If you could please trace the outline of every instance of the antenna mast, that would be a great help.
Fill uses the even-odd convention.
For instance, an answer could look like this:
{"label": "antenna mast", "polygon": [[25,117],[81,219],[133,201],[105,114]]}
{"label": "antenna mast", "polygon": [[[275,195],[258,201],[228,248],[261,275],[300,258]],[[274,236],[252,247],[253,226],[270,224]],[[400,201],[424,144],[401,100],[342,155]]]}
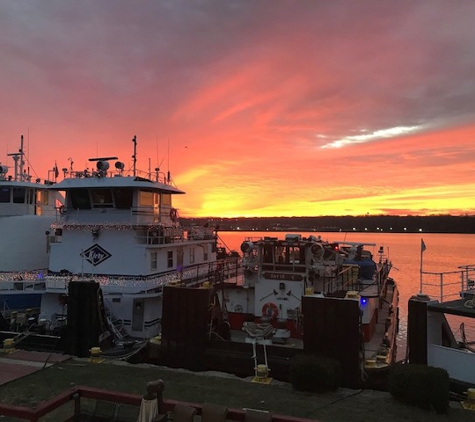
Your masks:
{"label": "antenna mast", "polygon": [[24,155],[23,150],[23,144],[24,138],[22,134],[21,136],[21,141],[20,148],[18,153],[13,153],[7,154],[7,156],[11,156],[13,158],[15,165],[14,176],[14,180],[24,181],[25,177],[23,173],[24,160],[23,159]]}
{"label": "antenna mast", "polygon": [[132,157],[133,159],[133,175],[135,178],[136,174],[136,161],[137,163],[136,154],[136,149],[137,143],[136,136],[134,136],[132,140],[132,141],[134,144],[134,152]]}
{"label": "antenna mast", "polygon": [[170,183],[171,176],[170,171],[170,140],[168,136],[168,147],[167,156],[168,154],[167,161],[168,159],[167,168],[168,166],[167,173],[167,183]]}

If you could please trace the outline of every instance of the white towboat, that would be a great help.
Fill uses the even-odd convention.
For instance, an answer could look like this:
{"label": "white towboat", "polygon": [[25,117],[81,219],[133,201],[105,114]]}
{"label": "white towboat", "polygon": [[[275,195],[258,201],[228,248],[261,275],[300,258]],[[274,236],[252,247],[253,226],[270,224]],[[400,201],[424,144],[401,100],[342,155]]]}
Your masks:
{"label": "white towboat", "polygon": [[[359,386],[369,372],[382,374],[396,358],[396,336],[398,328],[398,292],[396,284],[389,276],[391,265],[382,248],[377,251],[379,259],[374,260],[370,249],[374,244],[323,241],[320,236],[303,237],[299,234],[287,234],[284,238],[266,237],[245,240],[242,244],[243,283],[215,283],[209,297],[197,289],[166,288],[161,355],[166,364],[190,368],[205,367],[210,370],[230,371],[242,376],[251,375],[253,370],[270,368],[272,376],[283,380],[288,379],[289,361],[294,354],[303,352],[335,358],[341,362],[346,386]],[[186,315],[193,315],[192,321],[176,310],[186,303],[188,307]]]}
{"label": "white towboat", "polygon": [[409,363],[422,364],[445,369],[448,373],[454,391],[463,392],[468,388],[474,389],[475,385],[475,264],[461,266],[451,271],[435,272],[421,271],[421,288],[419,293],[410,298],[408,305],[408,314],[407,359]]}
{"label": "white towboat", "polygon": [[[126,337],[149,339],[161,333],[162,289],[164,285],[172,283],[195,285],[216,276],[218,268],[229,267],[229,261],[219,259],[222,251],[218,246],[217,232],[211,227],[191,227],[186,229],[180,225],[178,210],[173,207],[173,196],[185,193],[173,185],[170,175],[160,172],[158,168],[152,173],[138,172],[134,159],[133,168],[127,171],[117,157],[90,158],[95,170],[76,171],[64,168],[65,179],[49,188],[64,194],[65,200],[53,225],[54,239],[50,246],[49,274],[45,281],[45,287],[38,324],[43,327],[45,332],[52,331],[64,322],[71,307],[71,301],[79,299],[70,297],[69,285],[73,282],[96,282],[101,288],[103,300],[99,307],[104,310],[105,330],[122,340]],[[80,304],[85,315],[88,311],[86,304]],[[236,274],[237,258],[231,271]],[[136,156],[136,139],[134,138],[134,156]]]}
{"label": "white towboat", "polygon": [[43,278],[46,274],[48,266],[49,256],[50,226],[54,221],[59,199],[55,193],[47,190],[52,182],[33,179],[25,162],[26,158],[24,153],[22,136],[18,152],[8,154],[14,161],[13,171],[6,165],[0,163],[0,231],[3,240],[0,246],[0,310],[7,319],[12,311],[20,309],[39,307]]}

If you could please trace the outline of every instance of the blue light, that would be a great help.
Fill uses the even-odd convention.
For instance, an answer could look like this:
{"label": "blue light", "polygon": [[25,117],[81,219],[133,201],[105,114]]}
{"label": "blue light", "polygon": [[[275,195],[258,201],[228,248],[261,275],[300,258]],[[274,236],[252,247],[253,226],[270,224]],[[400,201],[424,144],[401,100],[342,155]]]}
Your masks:
{"label": "blue light", "polygon": [[364,305],[366,305],[367,301],[367,299],[365,298],[361,298],[361,303],[362,307]]}

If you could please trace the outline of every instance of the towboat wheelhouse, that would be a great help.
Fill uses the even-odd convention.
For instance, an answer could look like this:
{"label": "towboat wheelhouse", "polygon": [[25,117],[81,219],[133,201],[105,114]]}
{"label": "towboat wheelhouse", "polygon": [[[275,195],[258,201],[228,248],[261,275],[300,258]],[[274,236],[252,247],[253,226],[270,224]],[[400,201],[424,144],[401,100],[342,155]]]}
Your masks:
{"label": "towboat wheelhouse", "polygon": [[129,173],[124,170],[124,165],[114,157],[89,159],[95,164],[96,170],[75,171],[64,169],[65,179],[50,188],[65,193],[65,202],[53,227],[55,239],[51,245],[50,272],[47,282],[47,294],[43,298],[40,320],[52,327],[60,316],[64,318],[67,306],[58,302],[58,296],[66,293],[67,286],[70,281],[91,280],[98,282],[102,290],[105,309],[113,330],[117,336],[131,336],[137,338],[150,338],[159,334],[162,303],[162,289],[165,284],[174,283],[190,285],[197,284],[208,278],[217,265],[217,235],[211,227],[192,227],[187,230],[180,226],[178,211],[172,204],[173,196],[185,193],[173,185],[169,176],[157,171],[153,173],[140,173],[134,169]]}

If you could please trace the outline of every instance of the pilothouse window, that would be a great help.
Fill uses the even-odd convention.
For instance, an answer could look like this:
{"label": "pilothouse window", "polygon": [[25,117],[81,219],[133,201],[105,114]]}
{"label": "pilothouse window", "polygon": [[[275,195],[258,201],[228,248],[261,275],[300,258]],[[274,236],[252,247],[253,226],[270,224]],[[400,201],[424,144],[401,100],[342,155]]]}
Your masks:
{"label": "pilothouse window", "polygon": [[149,191],[145,191],[141,190],[139,196],[139,205],[142,206],[148,206],[153,207],[154,203],[154,197],[153,192]]}
{"label": "pilothouse window", "polygon": [[16,203],[25,203],[25,192],[26,192],[25,188],[13,188],[13,202]]}
{"label": "pilothouse window", "polygon": [[0,203],[9,203],[10,201],[10,188],[1,188],[0,191]]}
{"label": "pilothouse window", "polygon": [[35,192],[33,189],[28,189],[28,204],[34,204]]}
{"label": "pilothouse window", "polygon": [[91,194],[93,206],[93,207],[98,208],[109,208],[113,207],[113,203],[112,194],[111,190],[107,189],[95,189],[91,191]]}
{"label": "pilothouse window", "polygon": [[91,209],[91,204],[88,191],[87,189],[72,189],[69,194],[70,194],[71,202],[74,210],[75,209]]}
{"label": "pilothouse window", "polygon": [[113,196],[115,202],[116,208],[121,209],[129,209],[132,207],[133,201],[133,190],[128,188],[122,188],[118,189],[114,189],[112,190]]}

